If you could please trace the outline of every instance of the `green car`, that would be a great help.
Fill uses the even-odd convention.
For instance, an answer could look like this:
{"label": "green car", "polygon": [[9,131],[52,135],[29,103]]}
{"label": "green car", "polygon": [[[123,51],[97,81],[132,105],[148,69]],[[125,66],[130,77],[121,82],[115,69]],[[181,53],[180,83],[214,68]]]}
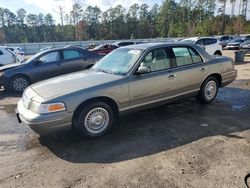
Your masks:
{"label": "green car", "polygon": [[18,104],[16,113],[19,121],[26,124],[37,133],[42,134],[47,134],[66,127],[72,126],[75,131],[82,135],[92,137],[97,137],[106,133],[112,126],[116,118],[123,115],[165,104],[188,97],[195,97],[203,103],[210,103],[215,99],[218,92],[218,88],[227,85],[236,79],[237,72],[234,68],[234,64],[233,60],[227,57],[219,56],[211,56],[198,46],[193,44],[177,43],[153,43],[132,45],[119,48],[115,50],[95,64],[92,69],[69,74],[46,80],[32,85],[27,88]]}

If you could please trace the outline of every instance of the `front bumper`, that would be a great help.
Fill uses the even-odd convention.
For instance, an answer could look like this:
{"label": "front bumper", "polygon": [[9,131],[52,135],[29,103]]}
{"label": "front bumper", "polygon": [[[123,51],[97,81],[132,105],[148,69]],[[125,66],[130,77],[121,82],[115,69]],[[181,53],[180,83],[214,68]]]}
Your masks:
{"label": "front bumper", "polygon": [[8,78],[4,77],[5,76],[0,76],[0,86],[4,86],[6,88],[8,85]]}
{"label": "front bumper", "polygon": [[25,108],[21,99],[18,103],[18,105],[16,111],[17,118],[19,122],[20,123],[24,123],[27,125],[34,131],[40,135],[43,135],[58,131],[59,130],[65,129],[70,127],[72,122],[73,113],[69,113],[65,111],[63,112],[54,113],[46,114],[37,114]]}

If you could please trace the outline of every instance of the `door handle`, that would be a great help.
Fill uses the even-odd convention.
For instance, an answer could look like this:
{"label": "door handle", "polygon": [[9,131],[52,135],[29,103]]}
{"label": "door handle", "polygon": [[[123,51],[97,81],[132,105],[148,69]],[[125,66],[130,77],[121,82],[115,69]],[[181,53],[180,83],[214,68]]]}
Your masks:
{"label": "door handle", "polygon": [[202,72],[206,71],[206,69],[208,68],[204,67],[199,70]]}
{"label": "door handle", "polygon": [[174,74],[170,75],[167,77],[171,80],[175,78],[177,76]]}

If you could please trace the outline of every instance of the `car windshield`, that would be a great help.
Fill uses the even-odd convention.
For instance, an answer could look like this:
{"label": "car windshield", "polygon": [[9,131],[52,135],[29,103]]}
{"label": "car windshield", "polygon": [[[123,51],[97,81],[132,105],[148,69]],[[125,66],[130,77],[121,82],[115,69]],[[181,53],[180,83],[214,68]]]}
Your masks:
{"label": "car windshield", "polygon": [[142,50],[138,49],[131,49],[121,48],[112,52],[103,58],[97,63],[93,66],[92,70],[104,72],[112,74],[125,75],[129,72],[141,55],[142,54]]}
{"label": "car windshield", "polygon": [[36,59],[37,57],[44,53],[44,51],[43,51],[41,52],[40,52],[27,59],[28,60],[21,62],[24,63],[29,63]]}

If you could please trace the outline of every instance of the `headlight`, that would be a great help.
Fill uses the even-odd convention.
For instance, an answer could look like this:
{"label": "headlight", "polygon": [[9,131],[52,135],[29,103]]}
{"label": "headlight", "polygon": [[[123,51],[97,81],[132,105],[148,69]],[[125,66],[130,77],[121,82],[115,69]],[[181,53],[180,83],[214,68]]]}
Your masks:
{"label": "headlight", "polygon": [[32,101],[29,106],[30,110],[34,112],[39,114],[43,114],[57,112],[66,110],[65,104],[61,102],[54,103],[42,104],[35,101]]}

